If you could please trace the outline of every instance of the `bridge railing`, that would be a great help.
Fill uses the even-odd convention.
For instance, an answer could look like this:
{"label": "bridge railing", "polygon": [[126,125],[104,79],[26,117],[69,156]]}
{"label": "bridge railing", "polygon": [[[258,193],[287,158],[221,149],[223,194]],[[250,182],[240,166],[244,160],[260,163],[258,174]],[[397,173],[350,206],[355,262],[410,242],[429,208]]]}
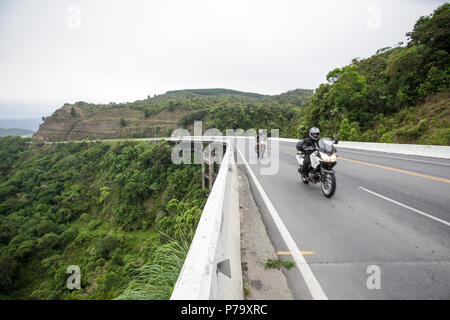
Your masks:
{"label": "bridge railing", "polygon": [[[171,300],[243,299],[243,290],[241,264],[240,239],[239,200],[238,170],[235,159],[235,145],[223,137],[186,137],[187,140],[200,140],[206,142],[216,141],[225,143],[226,149],[216,178],[204,208],[188,253],[181,271],[171,296]],[[172,141],[183,140],[185,138],[173,138]]]}
{"label": "bridge railing", "polygon": [[[450,159],[450,146],[430,145],[405,144],[387,143],[358,142],[351,141],[339,141],[337,148],[351,149],[355,149],[369,151],[373,151],[397,154],[418,156],[433,157],[437,158]],[[295,143],[299,139],[283,138],[274,138],[280,141]]]}
{"label": "bridge railing", "polygon": [[[226,151],[213,187],[206,203],[188,254],[173,291],[171,299],[175,300],[222,299],[243,299],[240,248],[239,197],[238,188],[238,177],[235,152],[237,139],[255,139],[251,137],[228,137],[224,136],[210,137],[201,137],[189,136],[178,138],[171,138],[166,140],[176,141],[187,140],[209,142],[215,141],[226,144]],[[338,147],[408,154],[433,156],[448,158],[450,147],[383,144],[378,144],[340,141]],[[296,143],[298,139],[277,138],[269,138],[275,140]]]}

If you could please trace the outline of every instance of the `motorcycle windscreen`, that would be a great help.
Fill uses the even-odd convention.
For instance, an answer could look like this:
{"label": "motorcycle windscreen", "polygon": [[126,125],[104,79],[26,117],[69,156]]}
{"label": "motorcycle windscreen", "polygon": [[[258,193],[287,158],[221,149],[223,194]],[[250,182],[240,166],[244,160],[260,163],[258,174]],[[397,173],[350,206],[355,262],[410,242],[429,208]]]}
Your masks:
{"label": "motorcycle windscreen", "polygon": [[333,145],[333,140],[332,140],[328,138],[323,138],[319,140],[319,148],[323,149],[323,150],[328,153],[332,153],[336,152],[333,150],[335,149]]}

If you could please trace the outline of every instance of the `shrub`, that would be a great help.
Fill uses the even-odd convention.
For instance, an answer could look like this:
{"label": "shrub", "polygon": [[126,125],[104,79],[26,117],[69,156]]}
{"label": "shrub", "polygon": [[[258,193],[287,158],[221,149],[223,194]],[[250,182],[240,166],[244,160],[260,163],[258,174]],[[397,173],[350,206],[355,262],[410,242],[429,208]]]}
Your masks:
{"label": "shrub", "polygon": [[379,142],[386,143],[393,143],[395,138],[395,137],[393,132],[387,132],[383,134],[380,139]]}
{"label": "shrub", "polygon": [[116,238],[113,236],[109,235],[104,238],[98,241],[96,247],[95,247],[98,254],[105,259],[109,259],[110,258],[113,251],[117,248],[118,242]]}
{"label": "shrub", "polygon": [[0,292],[4,291],[12,287],[16,278],[17,278],[18,270],[18,264],[16,260],[12,257],[10,256],[1,256],[0,259]]}
{"label": "shrub", "polygon": [[60,238],[59,236],[54,233],[48,233],[38,240],[37,247],[40,249],[53,249],[59,247],[61,243]]}

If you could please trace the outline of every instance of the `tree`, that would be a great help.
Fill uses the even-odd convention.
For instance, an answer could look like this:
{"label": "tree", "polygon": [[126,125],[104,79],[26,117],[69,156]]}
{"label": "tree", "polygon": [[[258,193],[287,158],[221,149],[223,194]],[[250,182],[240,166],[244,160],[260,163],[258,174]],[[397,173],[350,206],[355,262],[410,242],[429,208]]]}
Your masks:
{"label": "tree", "polygon": [[327,79],[330,84],[329,90],[327,96],[327,103],[330,107],[331,111],[335,110],[335,116],[339,117],[346,116],[351,121],[356,121],[364,124],[369,118],[367,110],[368,104],[367,98],[368,92],[364,77],[359,74],[357,65],[350,65],[340,69],[336,68],[327,75]]}
{"label": "tree", "polygon": [[125,127],[127,124],[124,118],[120,118],[120,125],[123,127]]}
{"label": "tree", "polygon": [[5,291],[13,286],[14,282],[14,281],[17,277],[18,269],[18,264],[16,260],[12,257],[10,256],[1,256],[0,259],[0,292]]}
{"label": "tree", "polygon": [[59,247],[61,242],[60,241],[60,237],[54,233],[47,233],[40,239],[39,240],[37,246],[40,249],[53,249]]}
{"label": "tree", "polygon": [[104,258],[105,259],[109,259],[111,255],[116,248],[118,244],[118,243],[117,239],[113,236],[109,235],[104,238],[100,240],[99,241],[96,246],[96,249],[100,256]]}
{"label": "tree", "polygon": [[344,118],[341,122],[340,128],[339,129],[338,136],[339,140],[348,141],[350,136],[351,126],[349,120],[346,118]]}
{"label": "tree", "polygon": [[75,108],[72,106],[70,110],[70,113],[71,117],[76,117],[77,114]]}
{"label": "tree", "polygon": [[413,31],[406,34],[409,38],[408,46],[414,45],[423,44],[434,48],[438,50],[444,50],[450,52],[450,3],[446,3],[439,7],[429,16],[423,16],[418,20],[414,26]]}

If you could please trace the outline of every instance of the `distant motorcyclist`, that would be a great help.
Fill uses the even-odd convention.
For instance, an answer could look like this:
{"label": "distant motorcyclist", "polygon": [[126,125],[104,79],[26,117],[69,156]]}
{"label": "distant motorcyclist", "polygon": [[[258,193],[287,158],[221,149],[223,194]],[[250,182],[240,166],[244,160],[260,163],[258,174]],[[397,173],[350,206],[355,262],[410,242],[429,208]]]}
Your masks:
{"label": "distant motorcyclist", "polygon": [[300,140],[298,146],[298,147],[305,155],[301,174],[305,177],[308,173],[310,162],[310,156],[318,146],[318,142],[320,138],[320,130],[316,127],[312,127],[309,131],[309,136],[306,138],[300,143]]}
{"label": "distant motorcyclist", "polygon": [[267,139],[264,135],[264,131],[261,129],[259,129],[256,138],[256,142],[257,154],[259,158],[260,152],[260,147],[261,143],[264,144],[266,143]]}

